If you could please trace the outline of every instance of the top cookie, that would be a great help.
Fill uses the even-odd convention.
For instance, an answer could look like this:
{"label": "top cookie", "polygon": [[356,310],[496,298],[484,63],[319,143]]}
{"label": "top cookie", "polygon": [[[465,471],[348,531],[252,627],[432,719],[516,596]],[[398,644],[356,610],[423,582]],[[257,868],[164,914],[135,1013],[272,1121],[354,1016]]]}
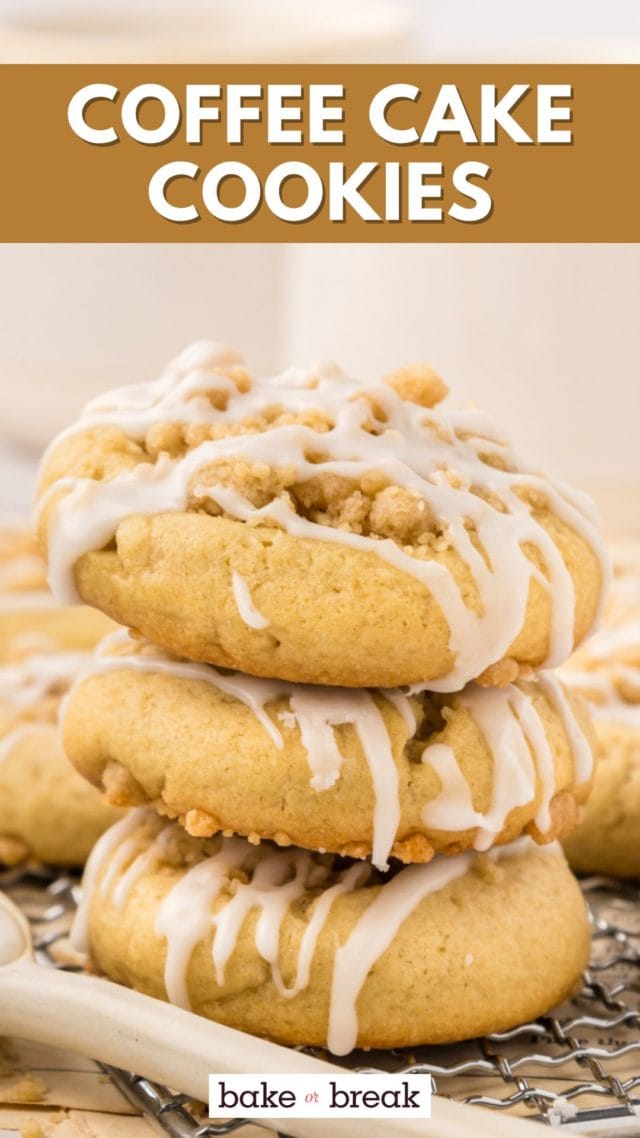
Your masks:
{"label": "top cookie", "polygon": [[423,684],[441,692],[457,690],[473,679],[502,684],[515,679],[521,666],[552,666],[562,662],[590,629],[608,569],[588,499],[536,473],[518,459],[489,417],[476,410],[436,409],[447,388],[430,369],[418,365],[397,371],[384,382],[361,384],[329,364],[260,381],[250,376],[238,354],[214,344],[196,344],[175,360],[157,381],[112,392],[90,403],[79,421],[56,440],[42,463],[40,524],[54,591],[61,600],[84,599],[171,652],[248,673],[300,682],[362,686]]}

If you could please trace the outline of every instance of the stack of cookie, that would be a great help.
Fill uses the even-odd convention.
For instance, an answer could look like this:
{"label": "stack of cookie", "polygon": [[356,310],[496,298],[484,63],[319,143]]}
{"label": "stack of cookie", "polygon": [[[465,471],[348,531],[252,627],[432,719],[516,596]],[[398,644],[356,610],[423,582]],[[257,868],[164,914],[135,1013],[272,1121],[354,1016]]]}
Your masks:
{"label": "stack of cookie", "polygon": [[587,700],[594,719],[600,759],[584,822],[566,839],[565,848],[570,864],[578,871],[628,877],[640,877],[640,543],[628,541],[613,547],[613,580],[601,630],[575,653],[563,670],[563,680]]}
{"label": "stack of cookie", "polygon": [[83,598],[126,627],[106,642],[66,702],[64,744],[77,769],[119,804],[137,807],[99,842],[90,860],[76,933],[89,949],[95,967],[113,979],[236,1027],[289,1043],[328,1045],[333,1052],[454,1040],[508,1027],[546,1010],[573,990],[588,956],[589,933],[582,897],[555,839],[571,831],[590,789],[593,763],[588,720],[547,668],[561,663],[589,630],[598,608],[607,566],[587,500],[522,464],[487,415],[437,407],[447,390],[432,370],[416,365],[373,384],[360,384],[327,365],[257,381],[234,352],[199,343],[180,356],[159,380],[102,396],[49,449],[42,470],[40,524],[53,587],[64,602]]}
{"label": "stack of cookie", "polygon": [[120,811],[104,802],[100,794],[75,772],[64,754],[56,724],[59,703],[77,673],[85,667],[89,651],[113,626],[103,614],[85,607],[60,608],[46,588],[45,567],[39,555],[34,537],[23,524],[5,524],[0,530],[0,864],[11,865],[31,859],[59,865],[83,865],[98,836],[118,819]]}

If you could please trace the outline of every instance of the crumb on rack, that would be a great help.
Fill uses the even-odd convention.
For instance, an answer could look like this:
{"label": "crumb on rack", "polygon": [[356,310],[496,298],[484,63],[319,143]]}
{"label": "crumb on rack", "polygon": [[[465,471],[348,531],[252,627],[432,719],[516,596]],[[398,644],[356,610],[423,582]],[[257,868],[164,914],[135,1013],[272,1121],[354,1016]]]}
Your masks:
{"label": "crumb on rack", "polygon": [[21,1138],[46,1138],[45,1132],[39,1122],[36,1119],[30,1118],[24,1121],[20,1126],[20,1132]]}
{"label": "crumb on rack", "polygon": [[22,1138],[52,1138],[53,1134],[58,1132],[58,1128],[59,1124],[69,1120],[69,1115],[67,1111],[61,1110],[53,1113],[46,1112],[46,1119],[39,1119],[33,1116],[25,1119],[20,1125],[19,1132]]}
{"label": "crumb on rack", "polygon": [[0,1090],[0,1103],[7,1104],[21,1104],[42,1102],[47,1091],[47,1087],[42,1080],[30,1073],[25,1073],[13,1085],[4,1090]]}

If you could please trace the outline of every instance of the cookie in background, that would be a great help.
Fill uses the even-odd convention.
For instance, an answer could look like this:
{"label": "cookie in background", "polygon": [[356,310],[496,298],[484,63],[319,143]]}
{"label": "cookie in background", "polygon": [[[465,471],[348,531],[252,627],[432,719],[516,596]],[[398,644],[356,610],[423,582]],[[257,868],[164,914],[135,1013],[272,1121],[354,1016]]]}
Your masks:
{"label": "cookie in background", "polygon": [[640,875],[640,543],[628,540],[612,546],[614,576],[601,630],[576,652],[562,671],[562,678],[588,702],[595,726],[599,757],[592,794],[587,804],[584,822],[563,842],[570,863],[576,871],[631,877]]}
{"label": "cookie in background", "polygon": [[82,865],[96,840],[122,813],[105,802],[100,794],[76,773],[64,753],[57,723],[59,706],[71,683],[88,661],[90,650],[112,625],[102,614],[85,607],[67,609],[57,606],[47,589],[45,568],[37,552],[35,540],[25,525],[17,523],[0,527],[0,864],[11,865],[30,860],[60,865]]}
{"label": "cookie in background", "polygon": [[0,665],[28,656],[32,652],[47,652],[59,650],[89,650],[114,626],[100,611],[84,606],[59,606],[48,589],[46,567],[39,553],[36,537],[24,521],[0,522]]}

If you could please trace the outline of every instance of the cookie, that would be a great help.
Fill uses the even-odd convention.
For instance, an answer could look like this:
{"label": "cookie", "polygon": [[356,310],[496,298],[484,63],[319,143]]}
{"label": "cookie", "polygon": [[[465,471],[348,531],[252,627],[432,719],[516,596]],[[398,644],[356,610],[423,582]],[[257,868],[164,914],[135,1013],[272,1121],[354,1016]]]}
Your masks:
{"label": "cookie", "polygon": [[172,659],[153,646],[132,642],[124,632],[111,639],[109,650],[95,656],[66,701],[63,730],[66,752],[79,771],[121,806],[152,802],[165,816],[178,817],[192,835],[208,837],[218,831],[367,858],[383,869],[390,855],[407,862],[426,862],[438,851],[454,854],[471,846],[483,850],[528,832],[543,843],[572,830],[590,789],[593,766],[590,722],[551,674],[496,690],[471,684],[459,695],[405,694],[401,689],[368,690],[310,687],[222,672],[210,666]]}
{"label": "cookie", "polygon": [[237,354],[214,344],[195,344],[172,363],[160,380],[100,396],[51,447],[41,469],[40,531],[56,596],[66,603],[80,597],[174,654],[256,675],[307,683],[384,687],[423,682],[438,691],[457,691],[474,678],[501,685],[516,678],[520,666],[555,666],[587,634],[597,611],[607,564],[588,499],[539,474],[520,460],[488,416],[476,410],[439,409],[446,387],[430,369],[418,365],[400,370],[382,382],[362,384],[329,364],[261,380],[251,377]]}
{"label": "cookie", "polygon": [[527,838],[484,854],[470,853],[393,870],[385,876],[363,863],[265,845],[254,847],[241,838],[192,839],[175,823],[165,824],[153,811],[136,810],[101,839],[88,865],[73,939],[77,948],[89,949],[94,968],[113,980],[225,1024],[287,1044],[327,1046],[338,1055],[360,1047],[385,1048],[454,1041],[509,1028],[542,1014],[574,992],[589,954],[589,927],[583,898],[557,844],[540,848]]}
{"label": "cookie", "polygon": [[85,654],[68,652],[34,655],[19,664],[0,666],[0,863],[13,864],[29,859],[61,865],[82,865],[98,837],[121,816],[121,811],[106,803],[100,793],[77,774],[65,755],[56,722],[60,700],[78,669],[86,660]]}
{"label": "cookie", "polygon": [[600,748],[600,757],[592,794],[587,804],[584,820],[564,842],[565,851],[572,868],[577,872],[605,874],[622,877],[640,877],[640,713],[635,726],[603,722],[595,724]]}
{"label": "cookie", "polygon": [[113,629],[112,623],[103,613],[85,606],[58,606],[47,587],[46,567],[40,555],[35,536],[23,523],[5,524],[0,526],[0,664],[18,659],[33,651],[42,652],[64,649],[90,649],[108,632]]}
{"label": "cookie", "polygon": [[566,681],[587,700],[594,722],[600,758],[591,797],[587,805],[584,821],[565,843],[568,859],[577,871],[628,877],[640,876],[640,544],[628,542],[614,548],[614,579],[602,630],[586,643],[563,670]]}
{"label": "cookie", "polygon": [[106,803],[100,793],[76,773],[65,755],[57,729],[52,724],[34,724],[18,729],[0,741],[0,864],[11,865],[30,860],[56,865],[79,866],[84,864],[93,846],[102,833],[117,820],[121,812]]}

